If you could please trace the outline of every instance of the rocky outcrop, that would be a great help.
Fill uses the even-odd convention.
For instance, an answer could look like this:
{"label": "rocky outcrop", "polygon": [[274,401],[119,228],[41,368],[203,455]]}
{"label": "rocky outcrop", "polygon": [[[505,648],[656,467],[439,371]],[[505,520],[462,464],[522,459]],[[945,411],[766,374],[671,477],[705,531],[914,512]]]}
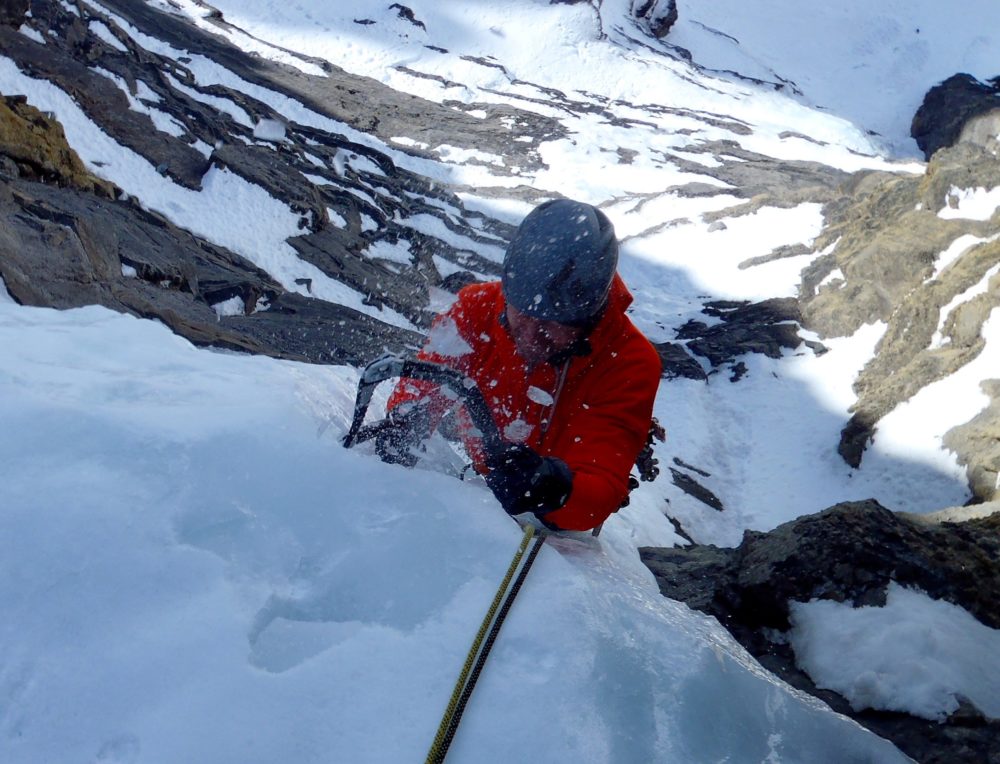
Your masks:
{"label": "rocky outcrop", "polygon": [[[776,259],[812,252],[822,252],[803,273],[798,308],[787,316],[824,337],[850,336],[866,323],[883,322],[888,328],[872,360],[862,371],[856,383],[858,398],[837,447],[847,463],[857,467],[883,416],[932,382],[944,378],[976,358],[983,348],[981,328],[994,307],[1000,305],[1000,280],[982,281],[1000,261],[1000,217],[984,220],[941,217],[939,211],[957,207],[956,190],[1000,187],[1000,162],[989,141],[975,139],[979,134],[996,135],[986,114],[967,122],[960,145],[936,152],[923,176],[912,171],[847,173],[808,162],[781,162],[750,152],[731,141],[719,141],[688,149],[712,154],[714,167],[704,167],[681,156],[671,157],[682,170],[709,175],[727,184],[742,202],[702,217],[712,225],[724,226],[723,219],[754,212],[767,206],[787,208],[809,202],[822,204],[826,223],[822,234],[810,245],[787,246],[740,264],[747,269]],[[744,331],[739,322],[726,321],[712,328],[695,321],[682,328],[677,342],[660,348],[668,376],[700,377],[683,354],[702,354],[717,368],[728,362],[732,378],[740,377],[738,354],[758,348],[789,348],[799,344],[794,327],[765,320],[765,335],[747,344],[726,345]],[[967,467],[975,498],[985,501],[998,497],[996,479],[1000,464],[992,444],[1000,430],[995,400],[972,425],[956,428],[945,440]],[[704,184],[691,183],[668,190],[682,196],[713,195],[716,190]],[[957,242],[967,246],[938,273],[939,257]],[[959,297],[980,283],[982,292],[963,301]]]}
{"label": "rocky outcrop", "polygon": [[662,376],[667,379],[686,378],[690,379],[707,380],[707,373],[699,362],[687,352],[683,343],[673,342],[654,343],[661,361]]}
{"label": "rocky outcrop", "polygon": [[17,28],[24,22],[30,4],[30,0],[0,0],[0,24]]}
{"label": "rocky outcrop", "polygon": [[[162,217],[121,199],[120,189],[90,173],[69,145],[59,124],[15,96],[0,99],[0,260],[0,274],[9,293],[21,304],[65,308],[95,304],[149,318],[156,318],[195,343],[320,363],[363,363],[384,347],[400,350],[419,343],[419,334],[391,326],[349,308],[291,293],[246,259],[180,229]],[[244,309],[221,315],[212,307],[237,298]]]}
{"label": "rocky outcrop", "polygon": [[989,379],[980,383],[981,390],[989,399],[987,406],[971,420],[953,428],[946,433],[943,440],[944,445],[955,453],[960,464],[965,466],[973,496],[984,502],[996,501],[1000,487],[1000,395],[1000,379]]}
{"label": "rocky outcrop", "polygon": [[[888,583],[893,580],[964,608],[988,627],[1000,629],[1000,515],[954,510],[938,518],[913,518],[895,514],[873,501],[842,504],[815,515],[803,517],[767,533],[748,531],[738,549],[694,545],[675,549],[643,548],[639,554],[656,577],[662,593],[716,617],[764,666],[890,740],[919,762],[992,762],[1000,757],[1000,722],[986,720],[976,709],[965,706],[944,724],[931,723],[899,713],[853,710],[841,696],[818,688],[795,664],[795,656],[783,635],[789,628],[789,602],[827,599],[859,605],[884,605]],[[974,518],[953,522],[970,513]]]}
{"label": "rocky outcrop", "polygon": [[[760,353],[772,358],[779,358],[787,351],[805,345],[818,354],[826,351],[821,343],[803,339],[799,334],[802,318],[797,300],[791,298],[776,298],[755,303],[744,301],[713,301],[705,303],[702,313],[718,321],[711,325],[702,321],[690,320],[676,330],[677,342],[667,342],[654,345],[660,355],[664,378],[671,379],[680,377],[705,381],[709,375],[725,369],[734,383],[742,378],[747,370],[746,364],[739,360],[740,356],[750,353]],[[697,356],[705,359],[708,370],[698,361]]]}
{"label": "rocky outcrop", "polygon": [[[725,511],[725,507],[721,500],[709,489],[700,483],[695,474],[703,478],[711,478],[711,473],[686,463],[678,457],[674,457],[673,461],[677,468],[669,467],[672,483],[679,489],[693,498],[712,509],[720,512]],[[690,539],[679,522],[673,518],[669,518],[679,535],[690,541]]]}
{"label": "rocky outcrop", "polygon": [[[684,153],[708,155],[712,157],[712,166],[706,166],[681,155],[672,155],[671,160],[681,171],[708,176],[727,185],[726,192],[743,200],[736,205],[725,207],[703,216],[705,222],[716,223],[725,218],[752,214],[763,207],[792,208],[804,203],[832,203],[843,198],[844,186],[854,177],[849,173],[815,162],[796,160],[780,161],[744,148],[732,140],[719,140],[700,143],[686,148]],[[685,197],[711,196],[719,193],[719,187],[702,184],[688,184],[672,187],[666,190]],[[748,261],[743,268],[773,259],[804,253],[800,250],[780,249],[758,261]],[[734,132],[748,134],[752,132],[748,125],[720,123]]]}
{"label": "rocky outcrop", "polygon": [[[114,17],[95,6],[34,2],[27,23],[46,43],[0,26],[0,45],[23,71],[69,92],[89,119],[176,184],[197,191],[209,171],[223,168],[266,190],[300,217],[302,234],[289,240],[303,261],[359,292],[375,315],[310,298],[308,278],[280,284],[246,259],[182,230],[133,203],[117,200],[119,189],[89,173],[69,147],[59,125],[11,93],[0,105],[0,273],[14,298],[26,304],[66,307],[95,303],[161,320],[194,342],[318,362],[361,363],[389,348],[413,347],[420,335],[376,317],[385,308],[404,316],[417,329],[430,323],[430,289],[452,289],[497,274],[496,262],[481,256],[483,246],[501,251],[511,227],[465,208],[455,191],[400,166],[390,154],[336,133],[287,120],[267,103],[224,85],[200,85],[188,63],[139,46]],[[249,83],[298,100],[317,112],[380,136],[415,135],[428,143],[508,152],[527,168],[539,162],[531,140],[514,141],[509,130],[495,126],[502,117],[516,124],[516,110],[503,107],[488,121],[418,99],[326,66],[329,76],[318,77],[238,51],[222,39],[143,4],[108,1],[106,5],[135,27],[190,53],[218,61]],[[559,129],[551,119],[523,116],[547,136]],[[443,235],[428,235],[413,219],[437,220]],[[212,307],[236,297],[244,308],[218,314]],[[282,136],[275,138],[256,128],[262,124],[282,124]],[[155,111],[174,128],[164,132],[152,119]],[[399,252],[409,252],[411,263],[399,262]],[[211,19],[224,28],[220,14]]]}
{"label": "rocky outcrop", "polygon": [[[21,304],[61,308],[98,304],[123,312],[159,320],[194,343],[317,363],[365,363],[383,347],[399,350],[419,344],[419,335],[384,323],[349,308],[286,291],[267,274],[236,254],[200,239],[130,202],[111,200],[92,193],[0,176],[0,274],[10,294]],[[213,307],[237,297],[243,313],[220,315]]]}
{"label": "rocky outcrop", "polygon": [[965,73],[958,73],[931,88],[925,96],[911,123],[911,134],[928,160],[940,149],[964,141],[997,143],[997,137],[1000,133],[1000,76],[984,83]]}
{"label": "rocky outcrop", "polygon": [[633,0],[633,15],[647,25],[651,34],[658,39],[665,38],[678,19],[678,12],[676,0]]}
{"label": "rocky outcrop", "polygon": [[[936,152],[924,175],[862,173],[844,187],[844,196],[826,207],[827,226],[813,246],[830,252],[816,259],[803,275],[800,297],[805,325],[825,336],[849,336],[866,323],[883,322],[888,326],[874,357],[863,369],[854,385],[858,398],[839,445],[840,453],[850,465],[857,467],[881,417],[931,383],[955,372],[978,356],[984,346],[980,330],[994,307],[1000,306],[1000,280],[987,278],[1000,262],[1000,214],[986,220],[943,216],[938,213],[957,205],[956,190],[1000,187],[1000,159],[987,149],[968,142]],[[1000,469],[992,453],[962,449],[959,457],[969,464],[970,476]],[[994,498],[996,489],[976,478],[976,497],[984,501]],[[999,422],[994,418],[985,426],[996,434]],[[942,259],[942,254],[954,247],[959,248]],[[978,295],[967,292],[980,284]]]}
{"label": "rocky outcrop", "polygon": [[91,192],[110,199],[117,198],[119,192],[111,183],[99,179],[87,170],[78,156],[68,145],[61,125],[28,104],[23,96],[0,97],[0,159],[7,175],[40,181]]}
{"label": "rocky outcrop", "polygon": [[728,365],[735,382],[742,374],[741,367],[737,366],[736,357],[749,353],[760,353],[772,358],[781,358],[785,350],[792,350],[804,344],[820,354],[826,350],[820,343],[805,340],[799,336],[800,323],[802,319],[797,301],[792,298],[776,298],[756,303],[724,301],[708,302],[702,312],[711,317],[719,319],[719,323],[710,326],[704,322],[690,320],[677,330],[677,339],[685,341],[689,351],[705,358],[715,368]]}

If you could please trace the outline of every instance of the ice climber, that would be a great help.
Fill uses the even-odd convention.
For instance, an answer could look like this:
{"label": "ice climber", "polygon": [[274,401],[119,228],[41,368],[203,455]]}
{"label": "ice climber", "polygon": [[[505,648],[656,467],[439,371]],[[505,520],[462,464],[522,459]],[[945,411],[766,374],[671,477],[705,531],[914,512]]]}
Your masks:
{"label": "ice climber", "polygon": [[[633,299],[617,272],[618,244],[610,219],[592,205],[561,199],[541,204],[521,222],[504,256],[502,281],[470,285],[461,290],[454,305],[436,318],[419,358],[452,367],[474,379],[483,394],[507,445],[498,466],[488,473],[481,446],[465,413],[458,411],[459,429],[475,466],[508,514],[532,512],[552,529],[588,530],[599,525],[622,504],[628,493],[630,469],[646,442],[661,369],[658,353],[624,313]],[[375,442],[383,459],[408,462],[410,449],[439,421],[451,403],[433,384],[401,380],[388,402],[390,425]]]}

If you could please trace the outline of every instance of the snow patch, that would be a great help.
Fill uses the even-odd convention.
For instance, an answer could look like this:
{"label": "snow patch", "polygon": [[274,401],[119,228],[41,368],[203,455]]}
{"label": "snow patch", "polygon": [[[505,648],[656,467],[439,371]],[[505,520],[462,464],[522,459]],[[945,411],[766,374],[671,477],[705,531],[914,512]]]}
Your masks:
{"label": "snow patch", "polygon": [[986,241],[987,240],[970,234],[966,234],[958,237],[946,250],[939,255],[935,261],[935,270],[929,280],[937,279],[949,266],[960,258],[967,252],[974,247]]}
{"label": "snow patch", "polygon": [[442,316],[434,325],[428,335],[424,351],[448,358],[456,358],[472,353],[472,348],[462,336],[456,322],[449,316]]}
{"label": "snow patch", "polygon": [[279,143],[285,141],[287,132],[286,125],[279,120],[273,119],[261,119],[254,125],[253,134],[256,139]]}
{"label": "snow patch", "polygon": [[944,337],[942,333],[948,317],[958,306],[969,301],[978,295],[987,293],[989,289],[989,281],[1000,272],[1000,264],[989,269],[979,282],[955,297],[946,305],[941,308],[939,321],[929,347],[933,349],[942,347],[950,342],[950,338]]}
{"label": "snow patch", "polygon": [[111,31],[103,22],[96,20],[92,20],[88,25],[91,32],[103,41],[120,52],[129,53],[128,49]]}
{"label": "snow patch", "polygon": [[550,406],[554,405],[555,401],[552,395],[548,392],[535,386],[529,386],[527,390],[527,395],[530,400],[535,403],[542,406]]}
{"label": "snow patch", "polygon": [[212,304],[212,308],[220,318],[226,316],[241,316],[246,314],[246,308],[244,300],[239,296],[235,296],[224,301]]}
{"label": "snow patch", "polygon": [[988,628],[962,608],[890,582],[885,606],[853,608],[850,604],[823,600],[790,603],[791,641],[798,663],[820,687],[833,690],[847,698],[855,710],[873,709],[903,712],[940,722],[959,707],[958,696],[964,696],[989,718],[1000,718],[1000,663],[995,659],[1000,652],[1000,631]]}
{"label": "snow patch", "polygon": [[829,286],[834,289],[841,288],[846,282],[845,273],[838,267],[832,270],[817,286],[815,292],[818,294],[822,287]]}
{"label": "snow patch", "polygon": [[47,43],[45,37],[39,32],[26,24],[22,24],[18,29],[19,33],[28,38],[43,45]]}
{"label": "snow patch", "polygon": [[326,210],[331,223],[340,228],[345,229],[349,226],[347,219],[342,216],[339,212],[327,206]]}
{"label": "snow patch", "polygon": [[938,213],[939,217],[945,219],[967,219],[985,221],[989,220],[1000,205],[1000,187],[988,190],[982,187],[963,189],[956,186],[952,186],[946,197],[948,203]]}
{"label": "snow patch", "polygon": [[429,149],[429,145],[427,144],[405,136],[392,136],[389,140],[394,143],[402,146],[424,150]]}
{"label": "snow patch", "polygon": [[453,163],[467,163],[474,160],[479,162],[501,167],[505,166],[506,163],[503,157],[473,149],[465,149],[453,146],[443,144],[436,147],[434,151],[443,161]]}

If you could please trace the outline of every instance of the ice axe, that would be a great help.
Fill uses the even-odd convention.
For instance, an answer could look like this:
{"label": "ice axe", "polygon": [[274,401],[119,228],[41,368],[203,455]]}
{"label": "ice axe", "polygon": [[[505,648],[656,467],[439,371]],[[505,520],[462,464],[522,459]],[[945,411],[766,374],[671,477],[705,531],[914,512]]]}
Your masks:
{"label": "ice axe", "polygon": [[473,424],[481,434],[483,447],[488,466],[494,464],[502,453],[505,444],[486,402],[474,380],[459,371],[436,363],[390,354],[386,354],[372,361],[363,371],[359,380],[353,418],[349,431],[343,438],[343,445],[348,448],[371,439],[390,424],[388,418],[365,425],[364,420],[375,389],[381,382],[394,378],[405,378],[437,384],[451,392],[464,406]]}

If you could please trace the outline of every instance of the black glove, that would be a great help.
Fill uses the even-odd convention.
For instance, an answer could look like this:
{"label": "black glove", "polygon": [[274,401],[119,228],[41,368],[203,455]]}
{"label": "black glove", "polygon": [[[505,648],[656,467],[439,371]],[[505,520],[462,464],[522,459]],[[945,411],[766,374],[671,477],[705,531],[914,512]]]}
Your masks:
{"label": "black glove", "polygon": [[543,457],[526,445],[510,445],[504,451],[498,463],[485,477],[487,484],[508,514],[514,515],[530,511],[539,517],[562,507],[567,501],[572,490],[573,473],[563,460],[550,456]]}
{"label": "black glove", "polygon": [[430,418],[425,403],[402,403],[388,413],[382,427],[375,436],[375,448],[378,455],[384,462],[402,464],[409,467],[414,466],[419,458],[413,452],[430,433]]}

